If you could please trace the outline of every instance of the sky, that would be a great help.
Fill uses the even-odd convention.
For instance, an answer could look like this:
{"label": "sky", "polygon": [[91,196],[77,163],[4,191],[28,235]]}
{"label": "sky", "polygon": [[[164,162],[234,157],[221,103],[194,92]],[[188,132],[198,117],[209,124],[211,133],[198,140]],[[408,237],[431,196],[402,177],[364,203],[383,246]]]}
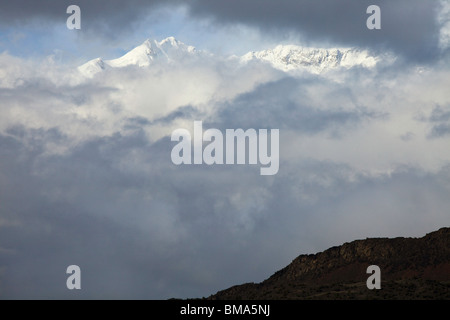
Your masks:
{"label": "sky", "polygon": [[[49,1],[20,0],[0,2],[0,299],[156,299],[205,297],[236,284],[262,281],[291,262],[297,255],[315,253],[345,242],[370,237],[419,237],[450,224],[450,185],[450,2],[429,0],[361,1],[352,0],[138,1]],[[194,121],[203,121],[203,129],[280,129],[279,173],[271,176],[260,175],[260,165],[173,165],[171,133],[178,128],[192,129]],[[251,51],[271,49],[280,44],[322,48],[358,48],[379,59],[375,68],[354,67],[320,74],[284,72],[266,63],[239,63],[237,58]],[[84,77],[76,67],[98,57],[114,60],[150,38],[159,41],[171,36],[202,53],[194,59],[140,68],[132,66],[106,70],[92,77]],[[68,30],[66,8],[73,3],[81,8],[81,30]],[[381,8],[381,30],[368,30],[366,7],[374,4]],[[81,290],[68,290],[66,267],[77,264],[81,271]]]}

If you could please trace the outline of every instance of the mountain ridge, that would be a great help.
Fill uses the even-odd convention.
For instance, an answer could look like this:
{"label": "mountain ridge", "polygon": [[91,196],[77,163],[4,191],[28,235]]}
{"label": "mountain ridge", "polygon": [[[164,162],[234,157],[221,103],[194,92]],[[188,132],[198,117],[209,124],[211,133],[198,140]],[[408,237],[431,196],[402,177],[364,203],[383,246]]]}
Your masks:
{"label": "mountain ridge", "polygon": [[[260,51],[252,51],[239,57],[233,56],[227,58],[235,57],[242,64],[253,62],[269,63],[274,68],[285,72],[298,71],[304,71],[315,74],[319,74],[327,71],[341,68],[348,69],[358,66],[369,69],[374,67],[382,59],[379,57],[371,56],[367,50],[362,50],[355,48],[316,48],[304,47],[296,45],[279,45],[274,48]],[[98,58],[93,59],[78,67],[79,72],[88,77],[92,77],[97,73],[110,68],[121,68],[129,66],[148,67],[157,62],[163,62],[182,61],[187,58],[211,55],[205,51],[198,51],[195,47],[187,45],[173,37],[169,37],[160,41],[148,39],[141,44],[120,57],[115,59],[105,60]]]}
{"label": "mountain ridge", "polygon": [[285,71],[290,71],[302,68],[309,72],[318,74],[324,71],[341,67],[348,69],[355,66],[361,66],[365,68],[372,68],[376,65],[380,58],[370,56],[367,50],[361,50],[354,48],[319,48],[303,47],[295,45],[279,45],[272,49],[265,50],[254,52],[250,52],[241,57],[241,60],[246,62],[254,60],[264,61],[269,63],[275,68]]}
{"label": "mountain ridge", "polygon": [[[222,290],[209,297],[209,299],[303,299],[319,296],[323,299],[338,299],[343,298],[352,299],[379,298],[386,294],[391,298],[399,298],[424,299],[429,298],[450,299],[450,228],[445,227],[419,238],[369,238],[345,243],[315,254],[304,254],[297,257],[287,266],[276,272],[272,276],[260,283],[247,283]],[[365,282],[369,276],[366,272],[368,265],[378,265],[381,269],[382,288],[383,292],[377,295],[376,290],[367,290]],[[413,287],[417,290],[413,292],[405,291]]]}

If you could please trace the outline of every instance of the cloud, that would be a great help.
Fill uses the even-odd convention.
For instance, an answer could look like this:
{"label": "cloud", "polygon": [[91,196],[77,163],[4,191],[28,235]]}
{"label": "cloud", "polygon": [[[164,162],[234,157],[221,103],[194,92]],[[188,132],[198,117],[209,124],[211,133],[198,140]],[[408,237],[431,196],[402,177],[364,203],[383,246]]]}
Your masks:
{"label": "cloud", "polygon": [[[125,136],[116,135],[85,142],[67,155],[45,156],[38,152],[43,146],[30,149],[23,144],[4,136],[0,136],[3,164],[1,185],[2,217],[15,218],[19,225],[1,225],[0,242],[8,252],[0,251],[0,261],[4,271],[1,283],[2,298],[161,298],[206,296],[229,285],[249,281],[260,281],[301,253],[315,252],[357,237],[376,236],[420,235],[446,223],[450,177],[446,170],[430,175],[415,169],[401,170],[389,176],[362,175],[346,165],[312,160],[293,166],[285,163],[280,174],[269,180],[262,179],[256,171],[238,167],[175,167],[163,159],[171,151],[168,139],[152,144],[143,135]],[[80,265],[82,272],[82,290],[77,293],[65,289],[65,268],[71,264]]]}
{"label": "cloud", "polygon": [[[143,19],[159,8],[171,4],[177,3],[180,1],[160,1],[156,0],[148,1],[141,1],[135,0],[129,1],[115,0],[106,2],[82,0],[75,3],[81,8],[82,26],[82,31],[87,36],[92,32],[110,38],[116,38],[133,28]],[[42,0],[44,1],[21,0],[16,2],[2,2],[0,5],[0,25],[7,26],[15,25],[20,26],[36,23],[42,26],[48,25],[54,23],[60,23],[65,29],[66,21],[69,16],[66,12],[67,8],[75,2],[66,0],[60,1]]]}
{"label": "cloud", "polygon": [[[420,69],[394,66],[395,72],[351,70],[343,71],[338,78],[326,75],[289,76],[264,64],[237,65],[236,61],[217,57],[186,64],[107,70],[91,79],[83,79],[69,68],[23,60],[3,54],[0,58],[0,73],[8,75],[0,85],[0,265],[0,298],[140,298],[201,297],[238,283],[263,280],[301,253],[313,253],[350,240],[372,236],[419,236],[448,224],[450,182],[448,136],[427,140],[430,124],[447,123],[449,99],[447,92],[448,66]],[[280,128],[280,171],[272,177],[260,176],[258,165],[173,165],[169,156],[174,143],[170,139],[171,132],[179,127],[192,130],[193,120],[204,120],[204,128]],[[82,274],[82,291],[68,291],[65,286],[67,265],[79,264]],[[419,121],[417,114],[428,115]]]}
{"label": "cloud", "polygon": [[[266,0],[226,1],[208,1],[198,0],[186,1],[132,1],[114,0],[107,3],[83,0],[76,2],[82,10],[82,28],[80,32],[83,37],[117,39],[128,36],[130,32],[139,29],[141,23],[148,23],[150,15],[153,21],[164,20],[181,7],[185,7],[194,21],[202,21],[211,27],[246,25],[259,30],[263,33],[275,35],[279,42],[284,36],[298,38],[307,43],[331,44],[331,46],[349,46],[368,47],[378,52],[392,51],[412,62],[427,62],[436,60],[446,46],[448,23],[448,9],[445,2],[429,0],[370,1],[342,0],[338,1],[328,0],[317,2],[305,0],[291,0],[276,2]],[[48,0],[40,1],[23,0],[11,2],[1,2],[0,7],[0,25],[7,27],[12,25],[21,26],[36,22],[40,27],[57,23],[64,27],[67,18],[66,9],[72,2],[64,0],[56,2]],[[373,4],[380,6],[382,14],[382,30],[368,30],[366,26],[367,15],[366,8]]]}
{"label": "cloud", "polygon": [[431,112],[429,117],[421,117],[420,120],[430,123],[432,127],[428,135],[429,138],[438,138],[446,136],[450,134],[450,109],[448,106],[444,107],[437,105]]}
{"label": "cloud", "polygon": [[[416,61],[425,61],[436,58],[438,54],[440,25],[437,21],[437,12],[440,8],[440,3],[435,1],[367,1],[342,0],[338,1],[329,0],[320,2],[291,0],[279,2],[267,1],[213,1],[193,1],[190,8],[192,15],[200,17],[209,17],[220,23],[229,24],[241,23],[254,26],[262,30],[277,33],[288,31],[293,31],[303,36],[306,41],[320,41],[349,46],[369,47],[377,51],[392,50],[407,58]],[[382,24],[381,30],[372,31],[367,29],[366,21],[369,16],[365,11],[371,4],[376,4],[381,8]]]}
{"label": "cloud", "polygon": [[[288,78],[262,84],[250,92],[245,93],[228,102],[221,108],[217,116],[225,127],[232,125],[242,128],[256,128],[260,126],[267,128],[291,129],[297,133],[314,134],[326,131],[331,134],[338,135],[340,131],[359,124],[365,120],[381,118],[386,116],[375,111],[367,111],[364,106],[354,104],[352,97],[340,91],[344,91],[343,86],[322,77],[304,79]],[[326,101],[329,97],[334,96],[333,101],[327,104],[327,108],[318,108],[314,106],[314,99],[311,95],[311,91],[317,88],[317,85],[321,87],[320,93]]]}

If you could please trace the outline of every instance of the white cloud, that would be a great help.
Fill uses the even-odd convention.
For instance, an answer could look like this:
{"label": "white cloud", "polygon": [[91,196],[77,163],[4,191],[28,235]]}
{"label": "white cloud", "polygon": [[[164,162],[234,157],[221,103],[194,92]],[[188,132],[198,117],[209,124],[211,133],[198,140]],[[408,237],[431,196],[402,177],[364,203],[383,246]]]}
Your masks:
{"label": "white cloud", "polygon": [[[0,150],[0,247],[15,251],[14,259],[0,251],[4,297],[66,297],[54,275],[75,260],[84,264],[91,291],[84,291],[84,297],[101,297],[114,291],[117,297],[157,298],[205,296],[238,282],[260,281],[301,253],[310,253],[357,237],[376,236],[417,236],[448,223],[448,193],[450,189],[448,135],[430,139],[432,113],[438,105],[447,110],[450,103],[448,88],[450,73],[448,66],[416,67],[393,65],[386,69],[381,65],[377,70],[352,69],[336,78],[317,75],[289,76],[264,64],[238,65],[236,60],[213,56],[208,59],[160,67],[111,69],[90,79],[79,78],[74,70],[49,62],[41,64],[2,54],[0,58]],[[280,128],[280,171],[273,177],[260,177],[258,166],[174,166],[170,159],[170,133],[181,126],[190,129],[195,119],[218,128]],[[21,280],[31,269],[38,276],[27,285]]]}

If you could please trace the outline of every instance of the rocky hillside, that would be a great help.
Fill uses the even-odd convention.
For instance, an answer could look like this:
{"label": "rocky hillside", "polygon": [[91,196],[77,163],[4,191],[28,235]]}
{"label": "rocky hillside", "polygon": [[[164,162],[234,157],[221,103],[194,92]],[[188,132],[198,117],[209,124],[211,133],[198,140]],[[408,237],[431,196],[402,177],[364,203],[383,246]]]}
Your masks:
{"label": "rocky hillside", "polygon": [[[320,253],[300,256],[293,260],[291,264],[276,273],[268,279],[259,284],[251,283],[237,286],[221,291],[209,298],[212,299],[450,299],[450,228],[443,228],[420,238],[371,238],[364,240],[358,240],[335,247],[330,248]],[[381,270],[381,290],[369,290],[366,286],[366,280],[370,275],[365,273],[368,265],[378,265]]]}

